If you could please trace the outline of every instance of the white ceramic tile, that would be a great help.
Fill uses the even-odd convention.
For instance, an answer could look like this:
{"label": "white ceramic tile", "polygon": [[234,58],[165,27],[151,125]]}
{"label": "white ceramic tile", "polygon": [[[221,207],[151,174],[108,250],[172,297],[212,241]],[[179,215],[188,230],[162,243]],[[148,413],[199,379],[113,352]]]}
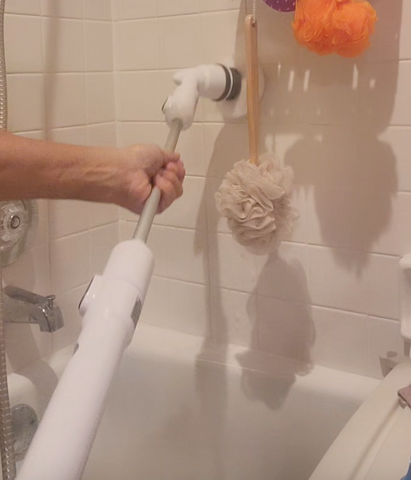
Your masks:
{"label": "white ceramic tile", "polygon": [[213,286],[219,286],[224,288],[238,290],[248,292],[253,292],[257,286],[258,278],[258,272],[256,256],[253,255],[240,245],[228,234],[209,234],[210,254],[210,261],[211,281]]}
{"label": "white ceramic tile", "polygon": [[117,222],[119,218],[119,210],[116,205],[95,203],[90,201],[88,204],[88,218],[89,228],[92,228],[105,225],[112,223]]}
{"label": "white ceramic tile", "polygon": [[369,371],[368,364],[368,334],[367,317],[363,315],[328,309],[313,307],[312,312],[315,331],[315,342],[312,348],[312,358],[315,363],[331,368],[350,372],[362,375],[367,375]]}
{"label": "white ceramic tile", "polygon": [[[407,193],[399,193],[398,195],[387,198],[385,202],[386,206],[385,212],[386,214],[384,228],[380,236],[375,240],[371,246],[370,251],[378,253],[397,255],[403,255],[411,251],[411,224],[410,220],[411,198],[411,194]],[[378,211],[378,205],[374,205],[374,216],[376,220],[383,224],[381,217],[384,212],[383,208]]]}
{"label": "white ceramic tile", "polygon": [[398,258],[364,253],[341,249],[334,249],[322,247],[309,247],[309,275],[311,299],[314,304],[378,316],[384,318],[397,319],[399,315],[399,301]]}
{"label": "white ceramic tile", "polygon": [[42,358],[51,354],[52,344],[51,334],[41,332],[38,325],[29,325],[13,324],[7,323],[5,326],[5,339],[7,346],[7,373],[17,372],[34,362]]}
{"label": "white ceramic tile", "polygon": [[191,282],[206,284],[208,283],[208,244],[205,232],[198,232],[191,230],[168,228],[167,234],[168,238],[167,247],[167,252],[168,274],[170,278]]}
{"label": "white ceramic tile", "polygon": [[239,13],[236,9],[232,11],[206,14],[201,15],[202,48],[202,63],[210,63],[212,64],[226,61],[227,58],[234,57],[237,48],[243,48],[244,40],[241,29],[238,29]]}
{"label": "white ceramic tile", "polygon": [[[39,74],[32,74],[28,75],[8,75],[8,127],[11,132],[40,130],[44,128],[45,124],[45,93],[43,76]],[[26,107],[30,104],[30,108]]]}
{"label": "white ceramic tile", "polygon": [[369,335],[369,345],[370,349],[369,354],[370,368],[369,375],[379,378],[382,378],[383,373],[381,369],[380,359],[390,357],[394,354],[401,355],[405,355],[404,342],[400,334],[400,325],[398,321],[389,320],[380,318],[369,317],[368,321]]}
{"label": "white ceramic tile", "polygon": [[167,137],[167,127],[163,124],[159,123],[129,122],[121,122],[119,130],[119,144],[123,147],[140,143],[145,143],[163,145]]}
{"label": "white ceramic tile", "polygon": [[181,15],[186,15],[192,13],[199,13],[199,0],[175,0],[171,1],[167,0],[157,0],[158,8],[158,16]]}
{"label": "white ceramic tile", "polygon": [[351,248],[364,251],[370,249],[372,242],[378,238],[386,227],[391,208],[391,195],[377,190],[369,190],[365,184],[363,189],[341,188],[328,188],[316,187],[309,189],[307,197],[308,227],[308,239],[310,243],[321,245]]}
{"label": "white ceramic tile", "polygon": [[258,316],[259,340],[261,349],[276,355],[295,359],[303,363],[302,370],[309,370],[311,363],[311,348],[314,340],[315,332],[310,307],[302,304],[298,304],[270,298],[259,296],[257,300],[258,308]]}
{"label": "white ceramic tile", "polygon": [[257,286],[257,293],[265,296],[269,296],[287,300],[309,303],[308,282],[307,246],[298,244],[288,243],[282,243],[278,250],[278,253],[262,257],[256,257],[259,272],[259,276]]}
{"label": "white ceramic tile", "polygon": [[[161,108],[168,95],[168,89],[158,88],[163,78],[162,72],[127,72],[125,73],[119,73],[117,77],[117,90],[119,120],[126,121],[157,121],[162,120],[162,115]],[[152,88],[154,84],[156,88]]]}
{"label": "white ceramic tile", "polygon": [[402,255],[411,250],[411,226],[408,220],[411,206],[411,195],[407,193],[394,194],[391,190],[385,191],[383,187],[379,188],[364,185],[364,189],[332,189],[314,188],[309,191],[308,200],[309,241],[314,244],[358,249],[364,251],[393,255]]}
{"label": "white ceramic tile", "polygon": [[117,131],[115,123],[105,123],[107,124],[87,125],[87,144],[90,146],[113,147],[117,147]]}
{"label": "white ceramic tile", "polygon": [[84,17],[88,19],[99,20],[112,20],[112,9],[111,0],[84,0]]}
{"label": "white ceramic tile", "polygon": [[151,280],[140,319],[140,321],[162,327],[169,328],[170,323],[169,320],[169,316],[170,312],[168,300],[168,286],[169,280],[165,278],[153,276]]}
{"label": "white ceramic tile", "polygon": [[80,126],[78,127],[69,127],[53,129],[47,132],[47,139],[56,142],[74,145],[87,145],[87,126]]}
{"label": "white ceramic tile", "polygon": [[[167,260],[167,254],[168,232],[165,227],[159,226],[154,225],[151,230],[149,238],[147,243],[154,255],[155,263],[154,274],[165,277],[168,275]],[[127,239],[131,238],[131,235],[127,235]]]}
{"label": "white ceramic tile", "polygon": [[303,243],[307,243],[308,233],[307,203],[307,196],[306,187],[299,185],[294,185],[290,198],[291,206],[297,210],[298,217],[294,223],[293,232],[290,239],[292,241]]}
{"label": "white ceramic tile", "polygon": [[113,55],[113,27],[111,23],[95,22],[85,22],[84,26],[86,70],[89,71],[113,71],[114,66]]}
{"label": "white ceramic tile", "polygon": [[158,21],[160,37],[160,67],[165,69],[194,67],[201,63],[200,35],[201,29],[200,16],[196,15],[187,15],[189,16],[165,18]]}
{"label": "white ceramic tile", "polygon": [[258,347],[257,312],[257,297],[254,295],[223,289],[212,288],[211,293],[212,323],[212,331],[213,339],[221,342],[253,347],[254,348]]}
{"label": "white ceramic tile", "polygon": [[46,138],[46,134],[45,130],[38,130],[40,131],[24,132],[17,132],[16,135],[27,138],[39,140],[45,140]]}
{"label": "white ceramic tile", "polygon": [[369,64],[365,65],[360,76],[360,90],[361,114],[360,119],[362,123],[374,126],[381,131],[385,129],[387,125],[411,125],[411,61],[404,61],[402,62],[389,62]]}
{"label": "white ceramic tile", "polygon": [[64,328],[63,328],[52,334],[52,342],[53,352],[75,343],[81,331],[81,326],[82,318],[79,313],[78,306],[86,290],[88,285],[84,285],[66,292],[57,295],[56,302],[63,314],[64,322]]}
{"label": "white ceramic tile", "polygon": [[87,205],[85,202],[70,200],[54,200],[49,202],[49,230],[51,239],[55,239],[85,231],[89,228]]}
{"label": "white ceramic tile", "polygon": [[86,88],[87,110],[87,119],[88,123],[106,123],[115,121],[116,113],[115,109],[114,88],[114,76],[110,73],[95,73],[86,75]]}
{"label": "white ceramic tile", "polygon": [[382,0],[377,0],[373,2],[373,7],[377,10],[378,18],[378,22],[375,29],[375,33],[371,37],[371,48],[365,53],[367,61],[382,61],[404,59],[410,59],[411,55],[409,31],[409,26],[411,15],[411,5],[408,1],[393,4]]}
{"label": "white ceramic tile", "polygon": [[43,295],[54,293],[54,287],[50,282],[50,271],[49,252],[48,245],[42,245],[28,249],[12,264],[4,269],[3,274],[3,279],[5,284],[15,286]]}
{"label": "white ceramic tile", "polygon": [[[350,128],[339,126],[308,126],[299,127],[300,139],[295,135],[288,135],[284,142],[282,132],[277,136],[274,128],[271,134],[278,138],[277,143],[280,151],[279,157],[294,169],[296,184],[312,184],[333,187],[345,187],[364,186],[364,182],[369,182],[369,171],[374,165],[372,156],[360,155],[359,151],[362,135],[358,133],[358,128]],[[361,168],[367,169],[368,175],[361,178],[360,173]]]}
{"label": "white ceramic tile", "polygon": [[200,8],[202,12],[210,11],[214,11],[240,8],[241,0],[200,0]]}
{"label": "white ceramic tile", "polygon": [[[56,128],[61,127],[83,125],[86,123],[86,105],[85,82],[85,74],[49,74],[46,81],[47,95],[47,126]],[[66,94],[70,91],[70,95]]]}
{"label": "white ceramic tile", "polygon": [[89,233],[85,232],[56,240],[50,243],[50,260],[51,280],[54,292],[61,293],[75,288],[88,283],[90,279],[89,266],[90,261],[89,240]]}
{"label": "white ceramic tile", "polygon": [[131,222],[123,220],[119,220],[119,240],[121,241],[128,240],[133,237],[132,236],[135,230],[137,224],[135,222]]}
{"label": "white ceramic tile", "polygon": [[189,130],[182,133],[180,137],[177,149],[181,156],[187,175],[204,176],[206,172],[204,146],[204,133],[202,124],[193,124]]}
{"label": "white ceramic tile", "polygon": [[389,127],[377,138],[369,136],[366,142],[361,144],[361,159],[365,158],[369,158],[368,162],[359,161],[360,173],[359,175],[362,180],[370,176],[370,167],[373,172],[372,177],[377,176],[379,186],[385,182],[385,188],[388,189],[411,192],[411,128],[407,127]]}
{"label": "white ceramic tile", "polygon": [[157,2],[150,0],[118,0],[118,15],[119,19],[136,19],[143,18],[156,17],[157,13]]}
{"label": "white ceramic tile", "polygon": [[[264,95],[261,104],[261,121],[264,123],[290,123],[297,122],[301,119],[302,111],[303,83],[303,75],[296,68],[293,64],[284,63],[282,66],[274,65],[266,65],[262,73],[264,75],[265,83]],[[266,54],[268,61],[272,62],[272,53],[269,49]]]}
{"label": "white ceramic tile", "polygon": [[[204,146],[204,142],[203,125],[199,124],[194,124],[191,128],[181,134],[177,147],[177,150],[181,155],[187,175],[205,176]],[[165,123],[144,123],[124,122],[120,124],[120,140],[122,146],[130,145],[138,143],[150,143],[162,146],[164,145],[169,129]]]}
{"label": "white ceramic tile", "polygon": [[48,243],[49,237],[49,232],[48,209],[48,200],[37,200],[37,211],[38,213],[36,230],[34,234],[34,237],[31,245],[34,246],[44,245],[44,244]]}
{"label": "white ceramic tile", "polygon": [[83,0],[42,0],[42,11],[43,15],[54,17],[67,18],[83,18]]}
{"label": "white ceramic tile", "polygon": [[40,0],[7,0],[5,5],[5,9],[6,13],[13,13],[31,15],[41,15],[41,7]]}
{"label": "white ceramic tile", "polygon": [[43,18],[43,33],[44,61],[45,71],[58,73],[61,72],[83,72],[85,67],[84,41],[83,22],[78,20],[74,20],[53,18]]}
{"label": "white ceramic tile", "polygon": [[139,215],[132,212],[124,208],[120,207],[119,206],[120,218],[122,220],[126,220],[124,221],[136,223],[138,221],[139,217]]}
{"label": "white ceramic tile", "polygon": [[184,191],[183,196],[176,200],[165,212],[166,224],[175,227],[188,228],[206,231],[207,226],[206,209],[206,201],[205,192],[206,182],[205,178],[191,177],[186,177],[183,185]]}
{"label": "white ceramic tile", "polygon": [[190,334],[204,336],[209,336],[211,319],[210,310],[209,290],[207,286],[171,280],[169,282],[169,324],[170,328]]}
{"label": "white ceramic tile", "polygon": [[118,225],[115,223],[96,228],[90,231],[90,278],[95,274],[102,274],[109,258],[111,252],[119,241]]}
{"label": "white ceramic tile", "polygon": [[41,72],[43,67],[42,40],[42,26],[40,17],[33,17],[17,15],[7,15],[4,27],[5,31],[6,57],[7,73],[24,73]]}
{"label": "white ceramic tile", "polygon": [[336,56],[318,57],[309,53],[302,65],[303,70],[300,74],[304,76],[303,87],[303,94],[301,98],[301,120],[308,123],[326,125],[351,125],[358,114],[359,101],[358,82],[358,71],[354,62]]}
{"label": "white ceramic tile", "polygon": [[[289,22],[286,15],[278,14],[278,12],[268,6],[263,2],[257,2],[257,15],[259,26],[259,57],[260,61],[264,66],[270,64],[281,65],[281,76],[284,80],[288,75],[289,69],[294,70],[294,67],[299,65],[299,57],[303,49],[295,40],[292,28],[290,28],[290,22],[292,22],[292,15],[288,16]],[[244,7],[242,7],[239,13],[239,23],[242,29],[242,24],[244,16]],[[248,12],[252,13],[252,0],[247,0],[248,8]],[[291,77],[290,85],[294,83]],[[295,97],[298,91],[294,89]],[[289,97],[291,103],[293,103],[293,99]],[[220,3],[224,6],[224,0]],[[243,0],[243,5],[247,3]]]}
{"label": "white ceramic tile", "polygon": [[120,21],[115,25],[116,43],[116,66],[117,70],[153,70],[159,68],[159,50],[160,26],[157,19],[146,19],[148,20],[126,21]]}
{"label": "white ceramic tile", "polygon": [[221,179],[207,178],[206,181],[207,207],[208,232],[230,233],[230,229],[228,227],[226,218],[221,216],[216,207],[215,195],[218,190],[220,186],[222,181]]}
{"label": "white ceramic tile", "polygon": [[207,171],[207,177],[223,178],[227,172],[231,170],[236,162],[249,158],[247,128],[245,125],[204,124],[205,148]]}

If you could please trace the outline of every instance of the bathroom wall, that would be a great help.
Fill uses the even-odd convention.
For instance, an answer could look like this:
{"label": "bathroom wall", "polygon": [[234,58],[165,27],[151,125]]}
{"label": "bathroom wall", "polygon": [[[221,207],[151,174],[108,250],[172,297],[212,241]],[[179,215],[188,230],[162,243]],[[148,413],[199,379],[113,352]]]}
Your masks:
{"label": "bathroom wall", "polygon": [[[116,145],[113,58],[113,41],[111,0],[7,0],[5,26],[9,103],[9,130],[32,138],[53,140],[84,145]],[[65,316],[65,328],[54,334],[40,333],[38,326],[18,325],[6,325],[7,351],[10,370],[18,370],[37,358],[45,356],[76,339],[80,324],[76,307],[92,275],[102,268],[111,249],[118,241],[118,207],[68,201],[40,201],[39,203],[39,225],[33,246],[14,264],[4,270],[4,282],[42,294],[55,294]]]}
{"label": "bathroom wall", "polygon": [[[200,102],[195,125],[183,135],[179,146],[187,171],[184,197],[157,219],[149,241],[156,255],[156,267],[142,321],[196,335],[296,359],[305,372],[314,363],[371,376],[380,376],[379,356],[404,349],[399,334],[399,257],[411,250],[411,233],[407,215],[411,210],[411,107],[410,2],[403,1],[373,0],[380,18],[370,51],[358,60],[316,56],[296,45],[290,29],[291,16],[277,13],[258,0],[260,27],[260,59],[267,83],[262,106],[261,149],[273,151],[296,172],[293,203],[301,212],[293,237],[282,245],[277,255],[256,258],[235,243],[216,211],[213,196],[225,174],[237,160],[247,157],[247,130],[245,121],[226,121],[211,102]],[[234,59],[239,68],[244,69],[243,3],[239,0],[113,0],[114,18],[110,0],[7,0],[6,36],[9,95],[9,129],[25,136],[89,145],[124,145],[140,142],[162,143],[167,135],[160,108],[173,87],[172,76],[177,69]],[[76,307],[92,274],[100,270],[117,238],[129,239],[137,218],[118,208],[78,202],[39,202],[39,227],[33,247],[3,273],[5,282],[44,294],[55,293],[66,318],[66,328],[52,335],[39,333],[37,326],[7,325],[8,365],[13,371],[73,341],[80,328]]]}
{"label": "bathroom wall", "polygon": [[[411,2],[404,1],[373,0],[379,20],[371,49],[362,58],[317,57],[296,44],[291,33],[291,15],[275,12],[258,0],[260,59],[267,83],[262,105],[262,150],[274,150],[281,160],[295,169],[294,205],[300,210],[300,218],[290,242],[284,242],[276,256],[254,257],[233,241],[224,222],[218,218],[213,197],[224,175],[236,161],[247,157],[247,131],[245,122],[225,121],[211,102],[201,102],[194,127],[183,135],[179,148],[187,169],[184,197],[157,220],[150,241],[156,256],[156,269],[143,317],[146,322],[297,359],[308,370],[313,363],[370,376],[381,376],[379,357],[404,350],[399,334],[400,305],[398,260],[411,250],[411,128]],[[115,0],[115,61],[119,144],[126,145],[139,141],[163,142],[167,134],[160,108],[172,87],[171,77],[177,69],[234,58],[238,67],[244,68],[243,3],[238,0]],[[137,218],[124,211],[120,221],[120,237],[129,238]]]}

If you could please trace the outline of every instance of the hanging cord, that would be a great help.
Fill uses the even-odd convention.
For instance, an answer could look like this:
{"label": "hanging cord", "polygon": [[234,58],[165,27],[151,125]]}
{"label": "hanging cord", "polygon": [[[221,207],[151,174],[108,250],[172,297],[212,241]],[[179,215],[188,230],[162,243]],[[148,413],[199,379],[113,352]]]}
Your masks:
{"label": "hanging cord", "polygon": [[[6,356],[4,322],[4,310],[2,280],[2,269],[0,264],[0,449],[3,480],[15,480],[16,476],[16,469],[14,453],[14,436],[12,428],[12,420],[7,379]],[[4,131],[7,127],[7,85],[5,57],[4,28],[5,0],[0,0],[0,129]]]}
{"label": "hanging cord", "polygon": [[[253,0],[252,5],[252,10],[251,14],[253,17],[253,24],[255,25],[257,17],[257,0]],[[245,0],[246,14],[246,15],[250,15],[249,10],[248,4],[249,6],[249,0]]]}

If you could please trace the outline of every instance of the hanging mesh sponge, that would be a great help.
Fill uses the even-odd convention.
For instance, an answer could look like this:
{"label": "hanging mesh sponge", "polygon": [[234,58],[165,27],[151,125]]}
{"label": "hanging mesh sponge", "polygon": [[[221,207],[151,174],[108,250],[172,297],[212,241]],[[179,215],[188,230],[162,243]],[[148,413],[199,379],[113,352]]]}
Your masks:
{"label": "hanging mesh sponge", "polygon": [[296,5],[295,18],[293,25],[294,35],[298,42],[304,45],[310,50],[321,55],[336,53],[345,57],[354,57],[364,52],[370,44],[369,36],[374,32],[374,26],[377,19],[377,14],[373,7],[366,0],[298,0]]}
{"label": "hanging mesh sponge", "polygon": [[293,179],[293,171],[291,167],[282,168],[279,162],[273,154],[263,154],[258,165],[245,160],[237,162],[232,170],[227,173],[218,191],[215,195],[217,208],[222,216],[226,217],[228,225],[236,241],[247,248],[252,253],[262,255],[274,252],[282,240],[286,239],[291,235],[295,221],[299,216],[298,211],[290,205],[289,197],[291,192]]}

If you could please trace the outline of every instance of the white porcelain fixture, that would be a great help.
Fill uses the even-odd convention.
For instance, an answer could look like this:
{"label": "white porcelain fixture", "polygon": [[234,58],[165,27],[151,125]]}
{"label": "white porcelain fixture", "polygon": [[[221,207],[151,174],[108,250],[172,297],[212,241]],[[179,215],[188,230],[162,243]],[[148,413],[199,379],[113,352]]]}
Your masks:
{"label": "white porcelain fixture", "polygon": [[407,406],[403,406],[399,401],[397,392],[411,383],[411,361],[399,365],[385,378],[366,402],[362,405],[343,430],[331,447],[309,480],[399,480],[404,477],[407,472],[411,450],[411,409]]}
{"label": "white porcelain fixture", "polygon": [[[352,415],[380,382],[373,379],[316,366],[308,375],[298,375],[299,364],[241,347],[206,345],[203,338],[183,334],[139,323],[136,333],[122,361],[109,396],[104,416],[82,480],[141,479],[163,480],[168,478],[186,480],[264,480],[307,480],[327,449]],[[11,405],[22,402],[33,406],[41,417],[51,394],[72,353],[73,345],[17,374],[10,375]],[[68,405],[65,414],[71,415]],[[82,402],[81,396],[74,401]]]}

